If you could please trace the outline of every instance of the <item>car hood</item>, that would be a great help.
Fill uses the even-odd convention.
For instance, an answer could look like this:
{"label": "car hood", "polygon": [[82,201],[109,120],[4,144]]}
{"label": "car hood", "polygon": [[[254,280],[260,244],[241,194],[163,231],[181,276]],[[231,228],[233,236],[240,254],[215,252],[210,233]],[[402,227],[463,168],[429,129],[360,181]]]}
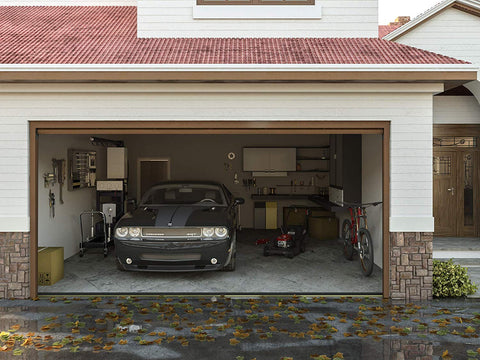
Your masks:
{"label": "car hood", "polygon": [[125,214],[119,221],[117,226],[136,226],[145,227],[149,226],[158,227],[166,227],[170,226],[174,227],[191,226],[223,226],[227,225],[227,207],[223,206],[200,206],[178,205],[170,206],[158,206],[140,207],[133,212]]}

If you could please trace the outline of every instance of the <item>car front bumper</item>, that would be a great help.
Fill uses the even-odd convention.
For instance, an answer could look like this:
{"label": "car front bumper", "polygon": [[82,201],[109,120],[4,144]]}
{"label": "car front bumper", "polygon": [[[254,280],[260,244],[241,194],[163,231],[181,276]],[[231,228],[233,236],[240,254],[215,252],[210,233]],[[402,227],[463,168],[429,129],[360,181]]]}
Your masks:
{"label": "car front bumper", "polygon": [[[138,271],[174,272],[197,271],[210,271],[222,269],[230,260],[230,255],[233,250],[233,244],[229,238],[219,240],[172,241],[166,241],[144,240],[140,241],[124,240],[115,239],[115,254],[119,263],[125,270]],[[131,259],[131,264],[127,264],[127,259]]]}

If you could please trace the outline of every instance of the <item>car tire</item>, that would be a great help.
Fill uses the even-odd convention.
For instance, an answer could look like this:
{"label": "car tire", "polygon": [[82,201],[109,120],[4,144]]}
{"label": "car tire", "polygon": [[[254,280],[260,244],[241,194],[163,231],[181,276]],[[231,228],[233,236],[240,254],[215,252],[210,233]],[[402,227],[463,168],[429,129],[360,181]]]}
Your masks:
{"label": "car tire", "polygon": [[229,263],[223,268],[223,271],[234,271],[236,267],[236,250],[235,252],[232,256]]}
{"label": "car tire", "polygon": [[116,258],[116,266],[119,271],[127,271],[120,262],[118,258]]}

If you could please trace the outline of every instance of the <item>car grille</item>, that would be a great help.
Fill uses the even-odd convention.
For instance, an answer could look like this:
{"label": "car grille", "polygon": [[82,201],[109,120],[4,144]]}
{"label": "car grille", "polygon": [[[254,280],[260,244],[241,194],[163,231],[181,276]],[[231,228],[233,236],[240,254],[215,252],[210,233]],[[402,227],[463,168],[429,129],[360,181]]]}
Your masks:
{"label": "car grille", "polygon": [[201,238],[202,234],[201,228],[142,228],[142,236],[149,238],[156,238],[165,239],[174,238],[172,239],[178,238],[197,239]]}

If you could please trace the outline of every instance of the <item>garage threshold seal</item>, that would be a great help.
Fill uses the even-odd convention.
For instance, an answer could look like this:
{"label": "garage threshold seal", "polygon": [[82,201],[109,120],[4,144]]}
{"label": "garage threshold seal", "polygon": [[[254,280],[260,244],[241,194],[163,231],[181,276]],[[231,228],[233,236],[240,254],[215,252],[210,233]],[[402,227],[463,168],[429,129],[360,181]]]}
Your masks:
{"label": "garage threshold seal", "polygon": [[37,294],[39,298],[68,296],[77,297],[89,297],[93,296],[110,297],[132,296],[137,297],[162,297],[166,296],[175,297],[199,297],[212,296],[219,297],[224,296],[233,297],[266,297],[289,296],[312,297],[340,297],[338,296],[347,297],[382,297],[381,293],[372,292],[360,293],[345,293],[341,292],[317,293],[291,293],[287,292],[265,293],[230,293],[226,292],[222,293],[199,293],[195,292],[171,293],[137,293],[133,292],[117,293],[104,293],[94,292],[76,293],[72,292],[58,293],[59,292],[51,293],[44,293],[46,292]]}

